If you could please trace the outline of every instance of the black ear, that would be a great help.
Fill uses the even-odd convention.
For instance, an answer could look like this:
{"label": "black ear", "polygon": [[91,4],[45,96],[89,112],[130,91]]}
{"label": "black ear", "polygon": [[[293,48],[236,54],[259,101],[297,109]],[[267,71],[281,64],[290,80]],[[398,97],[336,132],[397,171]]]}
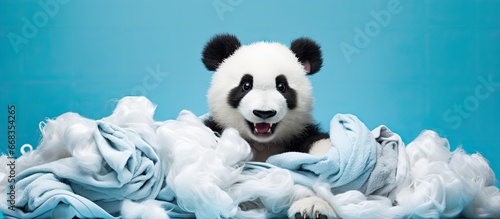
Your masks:
{"label": "black ear", "polygon": [[314,41],[308,38],[300,38],[293,41],[290,48],[295,54],[295,55],[305,68],[308,75],[311,75],[319,71],[322,66],[323,61],[322,57],[322,53],[319,45]]}
{"label": "black ear", "polygon": [[215,35],[211,40],[210,39],[207,43],[204,48],[202,55],[202,61],[207,69],[211,71],[215,71],[223,61],[223,60],[227,58],[235,52],[241,45],[239,41],[234,35],[226,34]]}

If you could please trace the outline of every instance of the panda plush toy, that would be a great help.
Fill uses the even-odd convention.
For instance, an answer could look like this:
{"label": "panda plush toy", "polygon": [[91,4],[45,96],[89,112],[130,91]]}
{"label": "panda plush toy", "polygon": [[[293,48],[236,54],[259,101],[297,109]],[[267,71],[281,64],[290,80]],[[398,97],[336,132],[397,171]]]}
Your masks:
{"label": "panda plush toy", "polygon": [[[293,151],[307,153],[314,155],[324,155],[332,146],[328,135],[320,130],[313,120],[311,113],[313,100],[312,95],[312,88],[307,76],[311,75],[319,71],[323,63],[320,47],[317,43],[307,38],[301,38],[294,40],[289,48],[282,44],[271,42],[258,42],[243,46],[234,35],[224,34],[214,36],[205,46],[202,56],[202,61],[208,70],[215,71],[213,75],[210,88],[207,95],[210,114],[209,118],[205,120],[205,124],[217,133],[222,133],[225,128],[233,128],[238,130],[240,134],[251,146],[254,161],[264,162],[269,157],[276,154]],[[327,202],[318,197],[311,190],[299,195],[288,211],[288,217],[313,218],[331,218],[336,216],[335,211]]]}

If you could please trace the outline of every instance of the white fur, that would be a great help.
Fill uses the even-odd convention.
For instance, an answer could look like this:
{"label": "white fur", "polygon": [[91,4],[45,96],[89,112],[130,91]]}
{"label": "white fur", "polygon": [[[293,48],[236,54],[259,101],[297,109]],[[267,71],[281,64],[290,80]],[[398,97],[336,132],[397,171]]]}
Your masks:
{"label": "white fur", "polygon": [[332,141],[331,143],[330,139],[322,139],[318,141],[317,141],[312,145],[310,151],[309,149],[309,154],[317,156],[321,156],[326,154],[333,146]]}
{"label": "white fur", "polygon": [[[282,141],[299,134],[304,127],[312,122],[311,112],[313,99],[311,94],[312,90],[310,83],[306,75],[306,70],[290,49],[283,45],[278,43],[259,42],[246,46],[242,46],[231,56],[225,59],[213,75],[211,87],[208,92],[208,99],[210,111],[213,118],[225,128],[235,128],[246,139],[252,139],[258,142],[265,142],[271,145],[274,143],[278,144]],[[230,106],[227,100],[230,90],[239,85],[241,78],[246,74],[253,75],[253,88],[241,100],[237,109]],[[286,98],[276,90],[276,78],[280,75],[285,75],[289,87],[295,90],[297,94],[297,106],[293,109],[288,108]],[[326,202],[319,203],[320,198],[314,196],[305,198],[295,204],[293,210],[298,207],[321,212],[333,217],[335,216],[334,211],[321,206],[329,206]],[[246,121],[254,123],[278,123],[272,136],[266,137],[257,137],[253,134]],[[265,120],[254,115],[253,110],[260,110],[264,111],[271,110],[276,111],[276,115]],[[325,145],[329,142],[320,141],[315,153],[326,153]],[[262,150],[273,151],[273,149],[265,148]],[[293,217],[295,213],[288,215]]]}
{"label": "white fur", "polygon": [[333,209],[330,204],[317,196],[312,196],[310,197],[304,198],[297,201],[292,204],[288,211],[288,215],[290,218],[294,218],[295,214],[299,212],[302,217],[315,218],[319,218],[319,215],[324,215],[330,218],[336,218],[338,217]]}
{"label": "white fur", "polygon": [[[289,111],[287,107],[286,99],[276,90],[274,86],[270,87],[260,88],[258,85],[260,84],[255,84],[252,90],[248,94],[244,96],[239,105],[237,109],[239,113],[243,116],[243,118],[253,123],[259,123],[263,122],[270,123],[277,123],[282,121]],[[272,110],[276,111],[276,115],[272,117],[265,120],[254,115],[252,110],[260,110],[265,111]],[[272,141],[274,136],[279,136],[279,132],[273,136],[263,139],[257,138],[252,134],[252,130],[249,129],[247,124],[244,130],[238,130],[241,132],[246,133],[246,135],[257,141],[266,141],[264,142]],[[281,125],[280,123],[277,129],[279,130]],[[276,82],[272,81],[273,85]]]}
{"label": "white fur", "polygon": [[[208,101],[211,114],[217,122],[218,122],[225,128],[231,127],[237,129],[244,138],[249,139],[251,138],[258,141],[269,141],[272,139],[261,139],[255,138],[252,134],[245,119],[254,122],[262,122],[260,118],[254,116],[252,110],[273,110],[277,111],[277,115],[270,122],[281,122],[276,128],[272,141],[280,141],[297,134],[297,130],[301,130],[304,125],[312,122],[311,112],[313,99],[311,95],[312,89],[304,68],[290,49],[283,45],[278,43],[259,42],[249,45],[242,46],[237,50],[221,64],[213,76],[211,86],[208,92]],[[254,83],[253,88],[242,100],[239,107],[235,109],[228,104],[227,97],[231,89],[239,85],[241,79],[244,74],[249,74],[253,75]],[[288,110],[285,99],[276,89],[275,78],[281,74],[285,75],[289,86],[297,91],[297,107],[292,110]]]}

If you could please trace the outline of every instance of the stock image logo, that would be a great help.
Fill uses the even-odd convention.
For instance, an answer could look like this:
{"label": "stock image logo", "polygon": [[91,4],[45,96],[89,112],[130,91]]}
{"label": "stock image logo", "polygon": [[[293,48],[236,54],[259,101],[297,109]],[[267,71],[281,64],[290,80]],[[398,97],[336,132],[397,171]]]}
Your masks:
{"label": "stock image logo", "polygon": [[159,86],[163,81],[163,80],[169,76],[169,73],[160,71],[160,66],[161,65],[157,64],[154,69],[150,66],[145,67],[146,70],[148,74],[145,75],[142,79],[141,84],[136,86],[132,88],[131,94],[133,95],[140,96],[146,96],[148,92],[149,91],[153,90]]}
{"label": "stock image logo", "polygon": [[477,111],[480,106],[480,103],[490,98],[491,96],[496,90],[500,86],[500,82],[496,81],[493,81],[492,75],[490,74],[487,79],[481,75],[476,79],[480,82],[475,87],[473,95],[468,96],[460,103],[455,103],[452,108],[448,109],[443,113],[443,117],[444,121],[450,124],[453,129],[458,129],[462,124],[463,120],[469,118],[473,112]]}
{"label": "stock image logo", "polygon": [[353,38],[353,44],[342,41],[339,46],[342,53],[347,63],[351,63],[353,54],[359,55],[363,49],[369,46],[373,38],[377,37],[381,33],[382,29],[388,27],[392,20],[393,16],[402,13],[403,8],[398,0],[392,0],[387,3],[387,8],[379,11],[371,10],[370,13],[373,19],[365,24],[363,29],[357,26],[353,28],[355,34]]}
{"label": "stock image logo", "polygon": [[214,0],[212,4],[220,20],[223,21],[224,19],[224,14],[228,12],[232,12],[236,6],[240,5],[243,1],[244,0]]}
{"label": "stock image logo", "polygon": [[55,17],[59,12],[61,5],[67,4],[70,0],[49,0],[45,1],[41,0],[38,2],[39,6],[39,10],[34,13],[31,18],[25,17],[21,17],[22,26],[20,32],[10,32],[6,35],[9,41],[16,54],[18,54],[20,50],[20,46],[24,44],[25,45],[29,44],[29,40],[33,38],[38,34],[39,30],[47,25],[49,21],[49,19]]}

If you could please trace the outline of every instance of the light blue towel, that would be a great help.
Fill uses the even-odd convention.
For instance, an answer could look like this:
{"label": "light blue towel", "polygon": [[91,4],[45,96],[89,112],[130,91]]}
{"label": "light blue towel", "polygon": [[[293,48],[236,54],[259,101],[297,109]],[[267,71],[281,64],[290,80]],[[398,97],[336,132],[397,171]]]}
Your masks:
{"label": "light blue towel", "polygon": [[102,169],[98,172],[89,170],[79,164],[73,156],[30,168],[20,173],[16,178],[16,192],[20,199],[16,204],[16,210],[2,209],[6,217],[25,218],[45,217],[62,218],[70,218],[74,216],[81,218],[110,218],[118,215],[123,199],[138,201],[156,198],[162,188],[164,180],[164,172],[157,153],[147,140],[135,131],[130,129],[124,129],[102,121],[96,121],[98,128],[93,136],[100,155],[103,159]]}
{"label": "light blue towel", "polygon": [[[162,168],[160,158],[148,140],[136,130],[118,127],[112,124],[98,120],[96,124],[97,128],[93,135],[93,140],[97,147],[97,155],[102,157],[103,162],[99,171],[89,169],[78,162],[76,157],[65,158],[30,168],[20,173],[16,178],[16,195],[20,198],[16,204],[16,210],[12,211],[3,206],[2,210],[5,216],[15,218],[70,218],[74,216],[81,218],[111,218],[120,217],[120,209],[124,200],[140,201],[148,199],[157,199],[172,218],[192,218],[194,214],[178,206],[176,195],[165,183],[165,172]],[[315,156],[305,153],[290,152],[270,157],[266,163],[247,162],[242,174],[267,174],[269,169],[276,166],[290,170],[295,182],[311,187],[320,180],[330,184],[332,192],[339,193],[351,190],[358,190],[366,193],[384,195],[393,190],[395,181],[398,142],[391,137],[395,135],[383,126],[371,132],[355,116],[338,114],[330,122],[330,137],[334,147],[323,156]]]}
{"label": "light blue towel", "polygon": [[266,162],[282,168],[288,169],[293,171],[293,175],[296,182],[307,186],[311,186],[319,180],[323,182],[329,183],[334,193],[344,192],[350,190],[359,190],[368,180],[373,169],[377,161],[377,148],[378,144],[371,132],[356,116],[347,114],[337,114],[332,119],[330,125],[330,139],[334,146],[323,156],[314,156],[306,153],[290,152],[271,156]]}

